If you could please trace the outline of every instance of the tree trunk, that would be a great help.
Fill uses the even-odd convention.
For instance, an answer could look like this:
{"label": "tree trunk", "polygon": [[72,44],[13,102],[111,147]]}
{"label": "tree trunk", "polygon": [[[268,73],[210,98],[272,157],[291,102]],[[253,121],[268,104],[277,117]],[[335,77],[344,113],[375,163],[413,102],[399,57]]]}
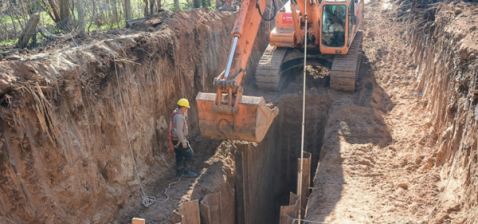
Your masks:
{"label": "tree trunk", "polygon": [[143,0],[145,5],[144,11],[144,15],[146,18],[149,14],[148,4],[148,0]]}
{"label": "tree trunk", "polygon": [[180,10],[181,9],[180,6],[179,0],[174,0],[175,6],[176,6],[176,10]]}
{"label": "tree trunk", "polygon": [[201,6],[201,0],[194,0],[194,8],[200,8]]}
{"label": "tree trunk", "polygon": [[155,14],[154,13],[154,7],[155,1],[153,0],[149,0],[150,12],[151,15]]}
{"label": "tree trunk", "polygon": [[131,2],[130,0],[126,0],[124,1],[125,13],[126,27],[130,27],[129,26],[127,21],[130,20],[131,20],[132,16],[131,15]]}
{"label": "tree trunk", "polygon": [[61,17],[60,17],[58,5],[55,0],[48,0],[49,3],[51,7],[53,12],[54,18],[52,18],[55,22],[56,23],[60,22],[61,21]]}
{"label": "tree trunk", "polygon": [[20,37],[17,43],[17,47],[22,48],[26,47],[27,46],[30,39],[33,35],[35,35],[36,28],[40,20],[40,18],[38,15],[32,14],[30,18],[24,31]]}
{"label": "tree trunk", "polygon": [[70,16],[69,5],[69,0],[60,0],[60,21],[62,21],[66,19]]}
{"label": "tree trunk", "polygon": [[79,33],[81,37],[85,36],[85,19],[84,21],[85,16],[84,11],[84,7],[83,0],[78,0],[78,8],[79,26]]}

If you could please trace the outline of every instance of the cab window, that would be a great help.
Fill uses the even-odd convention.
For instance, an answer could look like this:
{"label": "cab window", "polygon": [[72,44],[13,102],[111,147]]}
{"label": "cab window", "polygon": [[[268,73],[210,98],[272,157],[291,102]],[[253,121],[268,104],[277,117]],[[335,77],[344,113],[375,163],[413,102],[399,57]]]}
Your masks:
{"label": "cab window", "polygon": [[345,44],[345,29],[348,27],[345,27],[346,21],[346,7],[343,5],[326,5],[323,7],[322,30],[322,44],[329,47],[343,47]]}
{"label": "cab window", "polygon": [[348,31],[348,46],[350,46],[352,42],[353,27],[354,23],[354,5],[352,1],[349,6],[349,12]]}

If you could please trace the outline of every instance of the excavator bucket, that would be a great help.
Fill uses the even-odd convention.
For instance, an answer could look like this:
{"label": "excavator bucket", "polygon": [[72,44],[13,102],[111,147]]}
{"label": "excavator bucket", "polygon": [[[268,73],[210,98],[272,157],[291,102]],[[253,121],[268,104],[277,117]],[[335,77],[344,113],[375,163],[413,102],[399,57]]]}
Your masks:
{"label": "excavator bucket", "polygon": [[237,106],[237,110],[229,106],[221,106],[222,108],[226,107],[228,109],[219,111],[215,105],[216,93],[202,93],[200,92],[196,98],[198,109],[200,131],[202,136],[213,139],[226,140],[239,140],[253,142],[261,142],[268,130],[271,124],[278,113],[278,109],[276,106],[272,109],[267,106],[264,99],[260,97],[242,96]]}

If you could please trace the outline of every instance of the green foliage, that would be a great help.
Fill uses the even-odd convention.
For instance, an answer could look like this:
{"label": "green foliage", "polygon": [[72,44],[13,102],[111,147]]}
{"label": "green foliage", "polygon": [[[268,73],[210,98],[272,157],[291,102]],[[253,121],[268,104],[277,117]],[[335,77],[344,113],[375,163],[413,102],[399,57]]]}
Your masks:
{"label": "green foliage", "polygon": [[[41,25],[46,28],[49,32],[54,34],[63,31],[55,25],[55,22],[48,12],[53,13],[52,7],[47,1],[37,0],[26,0],[22,1],[17,1],[18,5],[14,6],[10,5],[10,8],[4,8],[0,12],[0,33],[5,33],[6,35],[0,34],[0,38],[9,38],[7,39],[0,39],[0,46],[10,46],[15,44],[24,27],[29,19],[30,15],[28,13],[32,12],[37,13],[40,17]],[[124,11],[124,2],[121,0],[111,1],[99,0],[83,0],[86,7],[84,16],[85,26],[85,32],[91,32],[101,30],[107,30],[117,28],[121,28],[126,26]],[[131,0],[131,13],[132,19],[144,18],[145,3],[144,0]],[[173,0],[162,0],[161,4],[163,10],[173,12],[177,10]],[[194,8],[193,0],[180,0],[180,10],[189,10]],[[77,1],[73,1],[75,4],[74,11],[70,12],[75,23],[77,23],[78,15]],[[213,3],[207,7],[213,11],[215,0],[198,0],[206,4]],[[36,38],[40,44],[44,38],[38,33]],[[76,25],[67,25],[71,27]],[[74,27],[69,28],[74,30]],[[157,9],[155,5],[155,12]]]}
{"label": "green foliage", "polygon": [[16,40],[14,39],[7,39],[9,40],[0,41],[0,46],[14,46],[16,44]]}

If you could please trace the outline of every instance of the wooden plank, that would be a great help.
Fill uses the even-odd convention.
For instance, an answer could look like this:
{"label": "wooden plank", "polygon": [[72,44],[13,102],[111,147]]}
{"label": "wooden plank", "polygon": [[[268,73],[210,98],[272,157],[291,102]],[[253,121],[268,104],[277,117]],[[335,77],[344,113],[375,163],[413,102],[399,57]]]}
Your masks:
{"label": "wooden plank", "polygon": [[292,223],[294,218],[298,218],[295,216],[296,210],[296,206],[294,205],[290,205],[286,206],[281,206],[280,211],[280,224],[290,224]]}
{"label": "wooden plank", "polygon": [[190,224],[200,224],[200,222],[199,205],[198,200],[193,200],[193,201],[181,203],[178,208],[178,209],[173,212],[173,222],[175,223]]}
{"label": "wooden plank", "polygon": [[236,217],[236,223],[240,224],[244,224],[245,222],[245,202],[244,187],[245,189],[244,182],[245,177],[244,179],[243,155],[243,151],[248,149],[244,149],[242,144],[238,145],[235,151],[234,149],[235,156],[236,176],[236,188],[235,186],[236,192],[235,191],[237,207],[236,212],[237,216]]}
{"label": "wooden plank", "polygon": [[[304,153],[302,161],[303,165],[302,174],[302,184],[301,197],[300,195],[301,201],[301,205],[300,203],[301,209],[301,213],[302,217],[305,217],[305,212],[307,204],[307,199],[309,195],[309,191],[311,175],[311,153],[305,152]],[[300,172],[300,168],[301,160],[299,157],[298,162],[298,169]],[[300,178],[299,174],[297,178]]]}
{"label": "wooden plank", "polygon": [[200,218],[202,223],[207,224],[211,223],[212,218],[211,215],[211,208],[207,205],[206,205],[201,202],[200,205]]}
{"label": "wooden plank", "polygon": [[146,223],[145,219],[139,218],[133,218],[132,220],[132,224],[145,224]]}
{"label": "wooden plank", "polygon": [[200,203],[201,209],[200,214],[202,223],[205,224],[220,224],[222,223],[221,218],[221,214],[222,210],[221,205],[221,195],[220,191],[215,193],[206,195],[201,201],[201,205]]}
{"label": "wooden plank", "polygon": [[298,201],[299,197],[295,194],[291,192],[290,191],[289,204],[288,206],[281,206],[280,211],[280,224],[292,224],[294,219],[297,219],[298,217]]}

